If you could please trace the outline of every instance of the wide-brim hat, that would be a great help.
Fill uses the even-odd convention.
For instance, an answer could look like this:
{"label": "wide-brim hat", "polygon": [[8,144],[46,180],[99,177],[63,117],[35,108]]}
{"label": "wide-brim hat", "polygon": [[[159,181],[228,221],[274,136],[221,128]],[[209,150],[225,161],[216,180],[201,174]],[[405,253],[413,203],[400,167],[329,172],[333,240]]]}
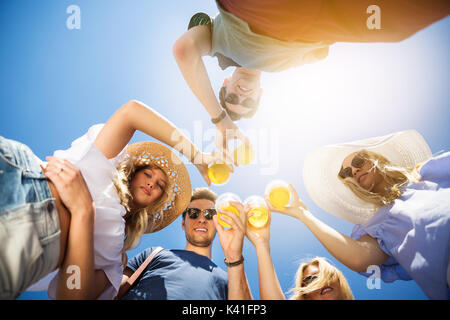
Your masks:
{"label": "wide-brim hat", "polygon": [[130,159],[139,160],[139,162],[156,166],[164,171],[168,179],[168,184],[165,191],[172,196],[163,203],[162,209],[156,212],[149,217],[149,225],[145,233],[152,233],[160,230],[164,228],[174,221],[189,205],[192,193],[192,189],[188,171],[179,156],[169,148],[157,142],[141,142],[132,144],[127,147],[127,154]]}
{"label": "wide-brim hat", "polygon": [[316,149],[308,154],[304,162],[303,177],[306,189],[313,201],[321,208],[331,214],[354,224],[366,224],[379,208],[374,204],[365,201],[356,196],[352,191],[339,180],[338,175],[344,159],[350,154],[364,149],[381,154],[394,165],[411,168],[417,164],[427,160],[432,156],[431,151],[428,145],[420,133],[414,130],[409,130],[378,137],[365,139],[352,142],[326,146]]}

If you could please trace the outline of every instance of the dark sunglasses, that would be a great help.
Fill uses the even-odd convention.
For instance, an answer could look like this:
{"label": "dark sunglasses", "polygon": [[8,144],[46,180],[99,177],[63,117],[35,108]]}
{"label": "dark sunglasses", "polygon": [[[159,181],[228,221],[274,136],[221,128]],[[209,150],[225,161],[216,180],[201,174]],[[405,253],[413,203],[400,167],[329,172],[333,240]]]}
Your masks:
{"label": "dark sunglasses", "polygon": [[237,105],[239,104],[247,108],[249,108],[253,109],[257,106],[257,102],[253,99],[251,98],[247,98],[245,99],[241,102],[239,102],[239,98],[237,94],[231,93],[230,93],[225,96],[225,102],[235,105]]}
{"label": "dark sunglasses", "polygon": [[197,219],[199,216],[201,212],[203,212],[205,217],[207,220],[211,220],[217,213],[216,209],[210,208],[212,209],[206,209],[202,210],[197,208],[188,208],[183,212],[186,214],[192,219]]}
{"label": "dark sunglasses", "polygon": [[[366,159],[359,153],[357,153],[354,157],[351,163],[351,166],[358,169],[362,167],[365,163]],[[344,179],[348,177],[353,177],[353,171],[351,167],[346,167],[348,168],[341,168],[339,175],[342,179]]]}
{"label": "dark sunglasses", "polygon": [[220,88],[220,95],[223,97],[224,101],[230,104],[237,105],[241,105],[247,108],[255,109],[258,105],[258,102],[251,98],[247,98],[245,99],[241,102],[239,102],[239,97],[236,93],[231,93],[227,94],[226,91],[225,87]]}
{"label": "dark sunglasses", "polygon": [[309,285],[314,281],[319,278],[318,277],[317,275],[312,275],[305,277],[302,281],[301,286],[304,287],[308,286]]}

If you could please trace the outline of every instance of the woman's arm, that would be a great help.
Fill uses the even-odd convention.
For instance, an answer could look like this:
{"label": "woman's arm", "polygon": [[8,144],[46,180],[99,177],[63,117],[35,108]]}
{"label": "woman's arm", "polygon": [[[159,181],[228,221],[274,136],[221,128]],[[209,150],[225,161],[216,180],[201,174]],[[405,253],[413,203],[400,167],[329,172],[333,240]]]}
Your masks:
{"label": "woman's arm", "polygon": [[47,157],[48,162],[47,167],[43,170],[48,179],[53,182],[60,196],[63,203],[67,208],[71,214],[71,218],[68,236],[67,246],[64,259],[60,268],[56,294],[56,299],[96,299],[110,283],[102,270],[94,270],[94,251],[93,238],[95,214],[92,198],[80,171],[69,162],[64,160],[53,157]]}
{"label": "woman's arm", "polygon": [[216,154],[210,155],[202,154],[200,150],[172,123],[154,110],[142,103],[134,100],[131,100],[114,113],[102,129],[94,142],[95,146],[109,159],[118,155],[129,142],[137,129],[138,130],[172,147],[181,153],[195,165],[209,186],[210,181],[207,175],[207,169],[209,164],[217,160],[223,160]]}
{"label": "woman's arm", "polygon": [[386,253],[382,251],[376,239],[368,235],[363,236],[359,239],[355,240],[337,231],[318,219],[309,211],[301,200],[292,185],[289,185],[293,200],[291,205],[281,210],[273,207],[266,197],[269,206],[272,211],[276,211],[293,217],[302,221],[305,225],[316,237],[329,252],[338,260],[349,268],[357,272],[366,272],[369,265],[380,265],[387,261],[389,257]]}
{"label": "woman's arm", "polygon": [[270,254],[270,233],[271,213],[269,212],[268,222],[263,228],[254,228],[250,225],[248,225],[246,232],[247,237],[255,247],[257,255],[258,269],[259,280],[260,298],[262,300],[284,300],[286,299],[281,288]]}
{"label": "woman's arm", "polygon": [[129,142],[137,129],[154,138],[168,145],[177,150],[192,162],[194,161],[194,157],[199,151],[182,133],[179,129],[168,120],[154,110],[139,101],[131,100],[114,113],[99,133],[94,143],[97,148],[109,159],[118,155]]}

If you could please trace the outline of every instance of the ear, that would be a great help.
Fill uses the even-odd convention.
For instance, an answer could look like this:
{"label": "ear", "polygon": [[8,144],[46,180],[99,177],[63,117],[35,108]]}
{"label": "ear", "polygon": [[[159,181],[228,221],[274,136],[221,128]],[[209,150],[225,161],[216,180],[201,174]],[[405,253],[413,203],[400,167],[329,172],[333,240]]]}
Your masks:
{"label": "ear", "polygon": [[225,87],[227,86],[230,80],[230,78],[225,78],[223,82],[222,86]]}
{"label": "ear", "polygon": [[182,217],[182,223],[181,224],[182,230],[185,230],[185,218]]}

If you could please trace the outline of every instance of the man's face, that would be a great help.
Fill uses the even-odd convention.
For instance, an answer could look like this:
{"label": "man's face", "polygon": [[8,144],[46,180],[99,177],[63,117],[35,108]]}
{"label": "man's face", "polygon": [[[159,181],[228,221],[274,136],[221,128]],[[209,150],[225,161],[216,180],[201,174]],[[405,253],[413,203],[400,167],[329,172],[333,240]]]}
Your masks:
{"label": "man's face", "polygon": [[[212,219],[210,220],[206,219],[203,210],[196,219],[191,219],[187,213],[185,217],[182,221],[182,229],[185,230],[186,240],[191,244],[198,247],[207,247],[211,245],[216,233],[216,230]],[[188,206],[188,208],[196,208],[202,210],[215,208],[214,204],[211,200],[203,199],[198,199],[191,202]]]}
{"label": "man's face", "polygon": [[256,107],[259,102],[260,97],[262,93],[262,89],[260,87],[260,73],[261,72],[244,68],[236,68],[231,77],[224,80],[223,87],[225,87],[226,106],[231,111],[239,115],[244,115],[252,111]]}

